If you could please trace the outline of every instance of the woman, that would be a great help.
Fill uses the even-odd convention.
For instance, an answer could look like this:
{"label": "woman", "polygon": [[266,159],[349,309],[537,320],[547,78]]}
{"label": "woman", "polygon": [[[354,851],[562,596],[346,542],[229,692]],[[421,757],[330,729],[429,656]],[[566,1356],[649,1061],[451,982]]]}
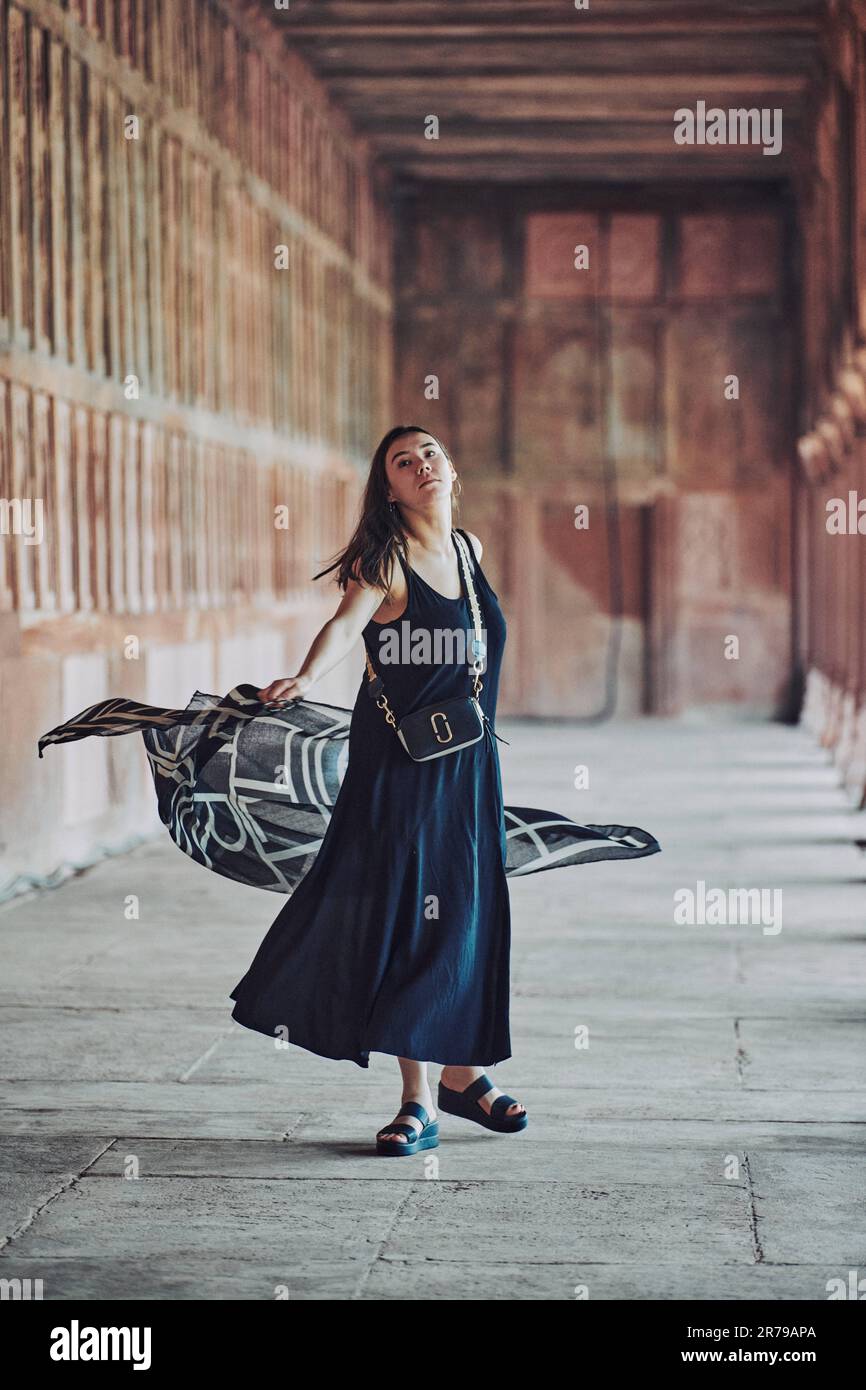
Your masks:
{"label": "woman", "polygon": [[[581,826],[551,811],[504,806],[493,724],[506,628],[501,609],[481,567],[482,545],[472,533],[451,530],[456,469],[446,451],[431,433],[410,424],[390,430],[374,453],[356,532],[333,566],[344,598],[315,638],[299,671],[259,689],[243,684],[220,699],[197,691],[185,710],[149,706],[121,697],[100,702],[39,738],[39,755],[48,743],[142,731],[163,819],[178,847],[205,866],[232,879],[291,895],[232,995],[236,1022],[322,1055],[368,1067],[371,1051],[397,1056],[402,1076],[401,1106],[393,1122],[377,1133],[377,1153],[399,1157],[438,1146],[438,1123],[427,1073],[428,1062],[442,1064],[437,1107],[501,1133],[516,1133],[529,1123],[524,1105],[495,1087],[484,1070],[511,1056],[509,1021],[510,913],[506,877],[599,860],[639,857],[659,852],[655,837],[633,826]],[[411,757],[396,731],[401,719],[431,707],[438,741],[445,738],[439,706],[474,694],[483,717],[474,740],[422,762]],[[368,664],[352,712],[306,699],[311,686],[349,654],[362,636]]]}
{"label": "woman", "polygon": [[[368,1056],[371,1051],[397,1054],[402,1077],[401,1108],[393,1123],[376,1136],[379,1153],[412,1152],[437,1144],[436,1114],[427,1073],[428,1059],[444,1064],[439,1091],[440,1108],[472,1113],[501,1132],[515,1132],[528,1124],[525,1108],[488,1083],[473,1087],[487,1067],[511,1055],[508,1018],[510,925],[502,796],[495,743],[489,733],[469,747],[422,763],[410,759],[377,703],[367,697],[364,679],[353,712],[346,777],[315,864],[279,914],[245,978],[234,992],[236,1021],[271,1035],[282,1022],[293,1040],[326,1056]],[[269,706],[305,697],[313,684],[347,656],[361,636],[396,715],[471,692],[466,662],[386,664],[379,635],[408,621],[411,633],[430,632],[430,655],[436,655],[435,632],[473,630],[452,531],[452,491],[458,475],[436,438],[417,427],[401,427],[387,433],[374,456],[356,532],[335,566],[344,596],[334,617],[318,633],[297,675],[275,680],[257,693]],[[475,554],[474,578],[488,649],[479,704],[493,722],[505,626],[498,603],[480,567],[481,543],[465,532]],[[402,633],[404,652],[413,646]]]}

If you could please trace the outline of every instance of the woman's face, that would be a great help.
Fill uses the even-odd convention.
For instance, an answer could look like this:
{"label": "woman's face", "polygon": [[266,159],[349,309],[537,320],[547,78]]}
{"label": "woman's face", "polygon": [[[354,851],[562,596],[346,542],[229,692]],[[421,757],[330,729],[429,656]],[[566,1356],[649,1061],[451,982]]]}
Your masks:
{"label": "woman's face", "polygon": [[443,497],[449,497],[456,473],[437,441],[430,435],[423,432],[414,432],[397,438],[390,447],[386,456],[385,468],[389,499],[409,508],[424,510],[434,508]]}

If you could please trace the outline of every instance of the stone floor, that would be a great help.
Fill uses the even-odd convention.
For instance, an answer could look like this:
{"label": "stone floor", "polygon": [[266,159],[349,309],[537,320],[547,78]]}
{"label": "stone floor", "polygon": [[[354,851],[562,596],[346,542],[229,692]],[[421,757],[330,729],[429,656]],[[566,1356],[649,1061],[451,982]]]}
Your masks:
{"label": "stone floor", "polygon": [[[526,1132],[502,1137],[446,1115],[435,1153],[384,1161],[372,1151],[374,1132],[395,1114],[400,1091],[395,1059],[376,1053],[368,1071],[273,1043],[231,1022],[229,996],[283,900],[221,879],[186,860],[167,838],[2,909],[2,1278],[42,1278],[45,1299],[504,1299],[826,1300],[828,1280],[866,1274],[864,1197],[866,889],[860,817],[848,810],[826,756],[799,730],[780,726],[644,721],[605,727],[502,725],[506,801],[561,810],[579,820],[641,824],[659,836],[664,852],[650,859],[563,869],[513,881],[512,1058],[492,1073],[531,1113]],[[678,925],[673,894],[702,880],[710,888],[782,889],[782,924]],[[590,790],[574,790],[572,768],[588,765]],[[126,920],[125,901],[134,893],[141,903],[139,920]]]}

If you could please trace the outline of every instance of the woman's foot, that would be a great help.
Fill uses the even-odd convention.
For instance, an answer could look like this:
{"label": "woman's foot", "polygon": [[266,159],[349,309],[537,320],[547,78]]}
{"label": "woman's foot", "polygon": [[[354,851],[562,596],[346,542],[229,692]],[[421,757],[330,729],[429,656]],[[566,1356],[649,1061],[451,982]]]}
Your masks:
{"label": "woman's foot", "polygon": [[[484,1075],[484,1067],[468,1067],[444,1066],[440,1078],[443,1085],[452,1090],[462,1092],[475,1080]],[[489,1115],[493,1104],[504,1092],[495,1086],[479,1098],[477,1102]],[[527,1113],[521,1103],[514,1102],[504,1112],[507,1117],[516,1117]]]}
{"label": "woman's foot", "polygon": [[[429,1090],[422,1094],[407,1094],[402,1097],[401,1106],[411,1101],[418,1103],[427,1111],[429,1124],[438,1117]],[[415,1114],[406,1114],[402,1109],[394,1119],[394,1124],[407,1124],[413,1127],[417,1135],[425,1127]],[[380,1131],[377,1137],[404,1143],[410,1142],[410,1137],[404,1133],[391,1130],[386,1127]]]}

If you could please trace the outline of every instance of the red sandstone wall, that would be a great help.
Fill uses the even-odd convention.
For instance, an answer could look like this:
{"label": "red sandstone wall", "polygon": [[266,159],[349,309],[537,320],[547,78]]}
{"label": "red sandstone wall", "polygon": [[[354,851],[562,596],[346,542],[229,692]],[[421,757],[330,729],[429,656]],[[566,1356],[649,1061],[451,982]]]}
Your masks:
{"label": "red sandstone wall", "polygon": [[[0,886],[18,873],[43,873],[142,827],[142,805],[154,803],[139,740],[96,740],[36,759],[37,735],[109,693],[182,704],[196,688],[222,692],[240,681],[262,683],[295,669],[311,635],[333,608],[337,591],[308,581],[349,531],[361,469],[390,418],[390,237],[386,188],[371,177],[368,151],[271,26],[224,0],[110,4],[92,0],[0,0],[0,500],[42,499],[43,535],[30,545],[5,505],[0,516],[0,707],[3,711]],[[318,688],[322,699],[350,701],[361,673],[347,666]],[[287,247],[288,269],[274,268],[276,246]],[[281,506],[289,525],[274,525]]]}
{"label": "red sandstone wall", "polygon": [[[866,808],[866,15],[862,6],[845,3],[836,6],[827,28],[827,69],[815,94],[814,167],[804,174],[798,192],[802,228],[803,326],[803,391],[800,404],[796,509],[797,577],[801,600],[797,625],[798,660],[807,688],[802,720],[831,752],[856,805]],[[846,511],[843,526],[838,531],[828,508]]]}
{"label": "red sandstone wall", "polygon": [[[479,190],[428,185],[403,192],[400,229],[397,321],[400,413],[441,433],[466,484],[465,516],[488,546],[489,570],[507,603],[511,641],[503,688],[503,709],[526,714],[587,716],[603,711],[676,713],[719,705],[770,716],[787,701],[791,653],[790,477],[795,437],[791,406],[795,345],[790,288],[790,210],[777,195],[746,190],[610,193]],[[589,529],[575,529],[575,507],[589,507]],[[588,269],[575,267],[575,247],[588,248]],[[725,398],[728,375],[738,377],[738,397]]]}

